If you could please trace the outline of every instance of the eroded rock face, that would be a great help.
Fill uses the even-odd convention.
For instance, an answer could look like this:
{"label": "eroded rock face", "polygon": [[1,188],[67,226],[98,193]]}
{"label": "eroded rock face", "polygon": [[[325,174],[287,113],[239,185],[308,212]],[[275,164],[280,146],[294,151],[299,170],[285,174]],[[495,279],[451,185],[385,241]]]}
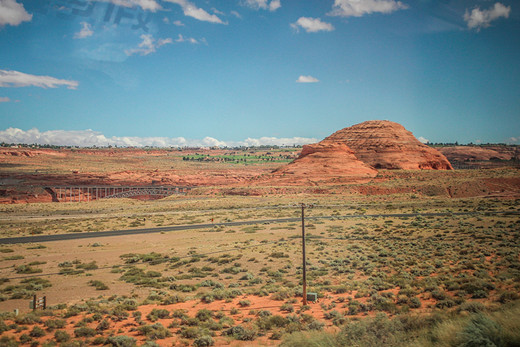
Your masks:
{"label": "eroded rock face", "polygon": [[327,144],[342,143],[350,147],[358,159],[376,169],[401,169],[410,170],[421,169],[444,170],[451,170],[452,166],[443,154],[436,150],[423,144],[414,137],[412,133],[399,124],[391,121],[367,121],[338,131],[321,141],[320,144]]}
{"label": "eroded rock face", "polygon": [[324,183],[359,182],[368,180],[377,175],[377,170],[364,163],[357,158],[349,147],[342,143],[316,143],[318,144],[305,145],[299,157],[291,163],[275,171],[273,179],[279,183],[290,184],[315,183]]}

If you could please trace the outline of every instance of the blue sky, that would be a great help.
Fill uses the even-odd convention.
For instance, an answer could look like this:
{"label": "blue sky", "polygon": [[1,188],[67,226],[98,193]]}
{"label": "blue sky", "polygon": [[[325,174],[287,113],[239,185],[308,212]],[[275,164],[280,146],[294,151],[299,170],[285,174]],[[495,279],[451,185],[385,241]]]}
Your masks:
{"label": "blue sky", "polygon": [[513,1],[467,0],[362,0],[78,0],[0,0],[0,140],[11,142],[33,142],[62,144],[181,145],[289,144],[315,142],[342,128],[373,119],[386,119],[401,123],[417,137],[435,142],[520,142],[520,6]]}

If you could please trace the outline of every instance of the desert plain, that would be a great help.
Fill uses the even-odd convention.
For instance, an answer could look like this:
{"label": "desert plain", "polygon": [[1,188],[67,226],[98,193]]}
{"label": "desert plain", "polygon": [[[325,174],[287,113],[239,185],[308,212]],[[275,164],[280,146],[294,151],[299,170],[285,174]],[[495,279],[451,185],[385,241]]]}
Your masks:
{"label": "desert plain", "polygon": [[[520,177],[517,146],[423,146],[400,126],[389,122],[366,123],[337,132],[318,144],[296,148],[209,148],[179,149],[2,147],[0,151],[0,312],[0,345],[63,346],[111,345],[184,346],[236,345],[335,346],[512,346],[520,344],[520,209]],[[160,198],[145,194],[131,198],[95,199],[91,194],[79,201],[54,201],[49,186],[190,186],[189,192]],[[306,280],[307,292],[316,294],[318,299],[303,303],[302,203],[305,207]],[[46,297],[46,308],[33,310],[28,307],[33,297]],[[54,240],[48,237],[66,235],[68,239]]]}

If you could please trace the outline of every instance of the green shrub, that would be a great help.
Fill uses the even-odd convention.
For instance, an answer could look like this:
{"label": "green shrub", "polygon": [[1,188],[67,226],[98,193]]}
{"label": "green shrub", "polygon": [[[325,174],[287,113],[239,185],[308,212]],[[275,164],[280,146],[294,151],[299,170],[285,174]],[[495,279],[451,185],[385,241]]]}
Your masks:
{"label": "green shrub", "polygon": [[248,300],[241,300],[237,303],[242,307],[246,307],[251,305],[251,302]]}
{"label": "green shrub", "polygon": [[457,346],[464,347],[495,346],[504,346],[502,331],[502,329],[496,322],[481,314],[478,314],[470,319],[470,321],[462,331],[457,336]]}
{"label": "green shrub", "polygon": [[193,345],[196,347],[202,347],[213,346],[214,344],[214,342],[211,336],[207,335],[204,335],[199,337],[194,340]]}
{"label": "green shrub", "polygon": [[75,337],[92,337],[96,335],[97,334],[96,330],[88,327],[80,327],[74,330]]}
{"label": "green shrub", "polygon": [[159,319],[166,319],[170,317],[170,314],[168,310],[164,309],[154,309],[147,315],[147,319],[153,322],[157,321]]}
{"label": "green shrub", "polygon": [[105,319],[104,319],[97,325],[96,330],[97,331],[101,331],[108,330],[110,327],[110,323]]}
{"label": "green shrub", "polygon": [[163,326],[163,325],[159,323],[156,323],[152,325],[147,325],[137,328],[138,334],[143,335],[152,340],[163,339],[167,337],[170,337],[171,335],[170,331]]}
{"label": "green shrub", "polygon": [[135,338],[123,335],[118,335],[120,336],[112,336],[107,338],[105,344],[116,347],[132,347],[137,346],[136,340]]}
{"label": "green shrub", "polygon": [[46,335],[45,331],[41,328],[38,326],[34,326],[32,330],[30,331],[29,335],[32,337],[42,337]]}
{"label": "green shrub", "polygon": [[234,327],[233,327],[224,331],[223,330],[223,335],[230,336],[238,340],[245,341],[250,341],[254,340],[257,336],[258,334],[257,330],[251,327],[249,328],[239,325]]}
{"label": "green shrub", "polygon": [[204,322],[210,320],[213,316],[213,312],[207,309],[202,309],[198,311],[195,316],[199,321]]}
{"label": "green shrub", "polygon": [[56,332],[55,330],[54,337],[55,341],[60,342],[65,342],[69,341],[71,337],[66,331],[58,330]]}
{"label": "green shrub", "polygon": [[55,329],[61,329],[65,327],[66,325],[66,321],[61,319],[57,319],[53,320],[54,319],[50,319],[46,321],[45,320],[44,324],[48,331],[50,332],[54,330]]}
{"label": "green shrub", "polygon": [[0,346],[5,347],[15,347],[19,346],[19,343],[13,338],[9,336],[3,336],[1,337],[0,338]]}
{"label": "green shrub", "polygon": [[97,291],[98,290],[108,290],[109,288],[106,284],[101,281],[97,280],[92,280],[88,282],[89,285],[95,287]]}

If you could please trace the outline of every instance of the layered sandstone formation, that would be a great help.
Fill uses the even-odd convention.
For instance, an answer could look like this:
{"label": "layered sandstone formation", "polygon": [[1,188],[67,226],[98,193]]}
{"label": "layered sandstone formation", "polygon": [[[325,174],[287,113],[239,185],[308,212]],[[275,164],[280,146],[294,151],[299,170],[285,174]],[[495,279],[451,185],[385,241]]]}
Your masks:
{"label": "layered sandstone formation", "polygon": [[411,132],[406,130],[403,126],[395,122],[374,120],[376,121],[367,121],[338,131],[321,141],[320,144],[328,144],[341,143],[346,145],[352,149],[356,157],[360,160],[376,169],[397,169],[414,170],[418,169],[451,170],[452,166],[445,156],[436,150],[430,147],[425,145],[416,139]]}
{"label": "layered sandstone formation", "polygon": [[486,145],[484,146],[453,146],[441,147],[437,149],[451,161],[456,162],[481,161],[496,161],[500,160],[504,161],[513,160],[520,160],[520,153],[517,147],[511,146]]}
{"label": "layered sandstone formation", "polygon": [[296,160],[274,172],[274,177],[270,180],[280,184],[332,183],[367,181],[377,175],[377,171],[373,168],[356,158],[352,150],[344,144],[340,143],[316,143],[318,144],[305,145],[300,155]]}

